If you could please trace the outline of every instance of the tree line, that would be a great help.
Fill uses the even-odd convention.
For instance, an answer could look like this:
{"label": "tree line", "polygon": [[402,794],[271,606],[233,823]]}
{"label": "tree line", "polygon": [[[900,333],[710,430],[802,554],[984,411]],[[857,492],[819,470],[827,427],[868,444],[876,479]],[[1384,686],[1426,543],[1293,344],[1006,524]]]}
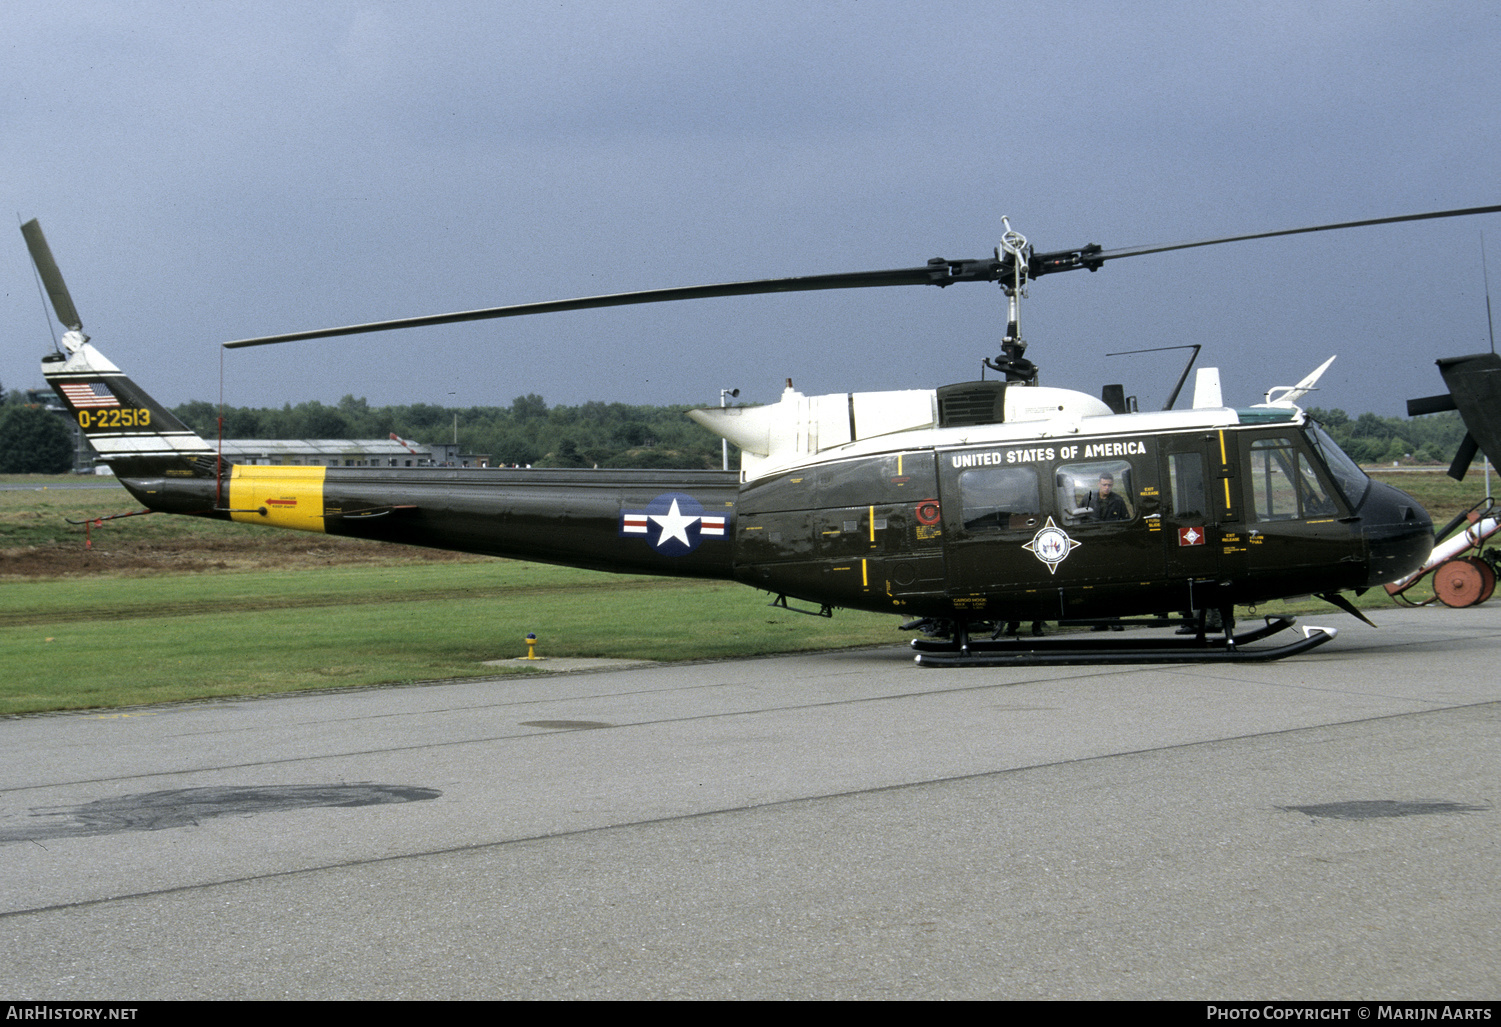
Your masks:
{"label": "tree line", "polygon": [[[223,410],[225,439],[385,438],[391,433],[426,444],[457,441],[465,453],[488,455],[491,465],[565,467],[710,469],[720,467],[720,440],[685,417],[688,406],[653,406],[595,402],[574,406],[550,406],[536,393],[517,397],[510,406],[453,408],[427,404],[371,407],[365,399],[348,395],[335,406],[312,401],[275,408],[228,407]],[[1338,443],[1358,463],[1375,464],[1405,461],[1448,464],[1466,431],[1456,412],[1402,419],[1366,413],[1352,418],[1344,410],[1309,408],[1309,414],[1323,424]],[[0,408],[0,473],[63,473],[71,468],[73,449],[67,422],[15,389]],[[172,413],[208,440],[218,437],[219,407],[201,400],[178,405]],[[732,467],[739,465],[732,448]]]}
{"label": "tree line", "polygon": [[[464,453],[488,455],[491,464],[547,467],[660,468],[711,469],[721,467],[721,441],[685,416],[690,406],[654,406],[591,402],[575,406],[550,406],[537,394],[518,396],[509,407],[452,408],[426,404],[372,407],[365,399],[347,395],[335,406],[313,401],[276,408],[226,407],[223,434],[226,439],[325,439],[386,438],[390,433],[425,444],[457,441]],[[172,411],[191,428],[210,440],[218,435],[219,408],[205,401],[192,401]]]}
{"label": "tree line", "polygon": [[1388,464],[1405,461],[1448,464],[1453,458],[1466,432],[1458,412],[1449,412],[1413,418],[1382,417],[1369,413],[1352,418],[1342,409],[1307,408],[1307,413],[1322,424],[1340,447],[1359,464]]}
{"label": "tree line", "polygon": [[[720,440],[685,417],[690,406],[647,406],[594,402],[573,406],[548,406],[540,395],[518,396],[509,407],[450,408],[431,405],[371,407],[365,400],[346,395],[336,407],[313,401],[279,408],[225,408],[224,438],[385,438],[390,432],[424,443],[453,441],[455,418],[459,443],[467,453],[489,454],[493,464],[662,468],[718,468],[721,457]],[[1374,464],[1402,461],[1448,464],[1466,432],[1457,412],[1412,418],[1384,417],[1367,412],[1352,418],[1342,409],[1308,408],[1308,414],[1322,424],[1345,452],[1359,463]],[[202,400],[177,407],[173,413],[208,439],[216,436],[218,408]],[[732,446],[732,467],[739,463]]]}

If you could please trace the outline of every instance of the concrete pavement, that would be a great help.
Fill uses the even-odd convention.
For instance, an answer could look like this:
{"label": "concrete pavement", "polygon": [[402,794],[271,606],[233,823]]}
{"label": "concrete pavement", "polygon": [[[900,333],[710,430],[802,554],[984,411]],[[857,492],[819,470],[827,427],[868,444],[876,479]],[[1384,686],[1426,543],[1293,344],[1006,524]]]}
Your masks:
{"label": "concrete pavement", "polygon": [[900,648],[10,719],[0,723],[0,978],[6,996],[29,999],[272,998],[1494,998],[1501,987],[1501,845],[1495,803],[1501,760],[1501,616],[1495,607],[1381,612],[1377,632],[1331,612],[1341,637],[1311,654],[1272,665],[925,670]]}

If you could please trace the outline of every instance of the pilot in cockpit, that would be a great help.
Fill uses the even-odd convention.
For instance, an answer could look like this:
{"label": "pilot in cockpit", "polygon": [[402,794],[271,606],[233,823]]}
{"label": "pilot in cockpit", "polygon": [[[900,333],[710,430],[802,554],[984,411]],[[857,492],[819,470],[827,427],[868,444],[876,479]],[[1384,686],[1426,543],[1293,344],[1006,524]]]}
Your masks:
{"label": "pilot in cockpit", "polygon": [[1086,502],[1086,519],[1093,521],[1121,521],[1128,520],[1130,515],[1124,499],[1113,491],[1114,481],[1113,475],[1107,472],[1100,475],[1097,491],[1090,494]]}

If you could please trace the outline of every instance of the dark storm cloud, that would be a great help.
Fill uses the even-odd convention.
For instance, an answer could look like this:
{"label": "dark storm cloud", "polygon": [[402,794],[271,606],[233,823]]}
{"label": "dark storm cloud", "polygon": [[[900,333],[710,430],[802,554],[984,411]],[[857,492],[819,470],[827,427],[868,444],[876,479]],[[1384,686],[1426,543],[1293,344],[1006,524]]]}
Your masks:
{"label": "dark storm cloud", "polygon": [[[933,256],[980,257],[996,245],[1002,213],[1043,249],[1097,242],[1112,247],[1497,201],[1501,16],[1485,4],[1276,3],[1233,6],[1006,3],[943,11],[904,4],[40,4],[7,5],[0,161],[12,209],[41,219],[91,335],[108,355],[168,403],[219,395],[219,341],[248,335],[547,298],[745,278],[912,265]],[[771,401],[788,375],[806,392],[925,387],[972,377],[997,344],[1004,306],[991,286],[695,302],[435,329],[232,354],[225,363],[227,400],[266,405],[362,394],[374,402],[502,403],[530,391],[552,401],[714,402],[721,386]],[[1035,283],[1023,319],[1046,382],[1094,391],[1107,378],[1157,404],[1177,372],[1172,358],[1105,359],[1114,350],[1196,341],[1222,369],[1228,397],[1248,402],[1339,352],[1317,404],[1396,414],[1405,396],[1436,392],[1435,357],[1486,348],[1478,233],[1501,226],[1495,216],[1143,258]],[[6,330],[0,381],[33,385],[46,338],[20,234],[0,250]]]}

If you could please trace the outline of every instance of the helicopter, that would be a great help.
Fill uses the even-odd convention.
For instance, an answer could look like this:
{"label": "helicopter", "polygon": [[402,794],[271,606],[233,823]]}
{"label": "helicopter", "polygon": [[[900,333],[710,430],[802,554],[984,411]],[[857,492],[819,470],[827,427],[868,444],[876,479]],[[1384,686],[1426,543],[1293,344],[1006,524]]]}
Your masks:
{"label": "helicopter", "polygon": [[[1334,638],[1334,628],[1304,628],[1302,638],[1270,647],[1249,645],[1294,626],[1285,616],[1236,634],[1234,609],[1312,593],[1365,620],[1343,593],[1376,587],[1418,570],[1434,545],[1431,518],[1411,496],[1368,477],[1297,404],[1334,358],[1294,386],[1276,387],[1252,407],[1226,407],[1215,368],[1199,368],[1189,409],[1172,410],[1189,369],[1162,411],[1139,411],[1117,385],[1095,395],[1040,385],[1019,326],[1019,303],[1030,280],[1068,270],[1095,270],[1116,259],[1245,240],[1501,211],[1499,204],[1160,245],[1039,252],[1006,221],[993,258],[937,259],[909,268],[692,286],[505,306],[236,340],[229,348],[599,307],[793,291],[994,282],[1008,299],[1001,353],[983,363],[1000,377],[919,390],[805,396],[789,384],[776,404],[698,409],[688,415],[741,449],[739,471],[270,466],[232,463],[145,392],[91,344],[37,221],[22,225],[23,236],[65,335],[42,360],[43,375],[102,459],[146,510],[616,572],[734,580],[767,592],[783,610],[829,616],[839,607],[906,617],[920,666],[976,666],[1042,663],[1273,660],[1307,651]],[[1066,634],[1022,641],[1005,630],[1020,621],[1080,622],[1117,628],[1123,620],[1177,630],[1171,639]]]}

